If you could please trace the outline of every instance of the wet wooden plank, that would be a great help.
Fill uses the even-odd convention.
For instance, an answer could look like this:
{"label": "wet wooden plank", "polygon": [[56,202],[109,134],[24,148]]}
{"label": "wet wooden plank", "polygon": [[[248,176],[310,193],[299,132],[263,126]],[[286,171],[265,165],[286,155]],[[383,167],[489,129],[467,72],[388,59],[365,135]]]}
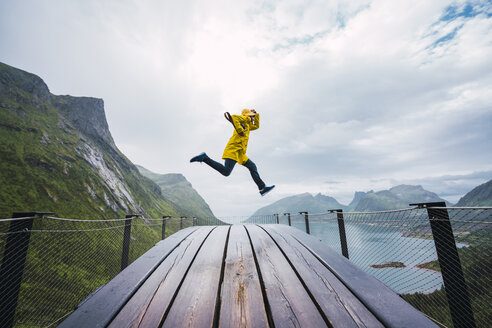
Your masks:
{"label": "wet wooden plank", "polygon": [[226,257],[221,300],[219,327],[243,327],[260,328],[269,326],[264,304],[261,288],[250,242],[244,226],[235,225],[231,227]]}
{"label": "wet wooden plank", "polygon": [[288,262],[268,234],[258,226],[248,225],[246,227],[251,239],[258,263],[263,281],[273,321],[276,327],[328,327],[318,310]]}
{"label": "wet wooden plank", "polygon": [[350,290],[345,287],[333,273],[329,270],[311,253],[294,238],[290,234],[286,233],[280,234],[274,225],[270,225],[263,227],[273,238],[302,278],[306,286],[314,297],[322,310],[330,322],[335,327],[377,327],[382,328],[384,327],[368,309],[354,296]]}
{"label": "wet wooden plank", "polygon": [[[79,308],[62,323],[59,327],[106,327],[110,322],[110,327],[158,327],[163,323],[162,327],[267,327],[269,319],[278,327],[381,327],[380,323],[387,327],[437,327],[433,323],[378,280],[364,272],[352,263],[330,249],[316,238],[296,229],[281,225],[260,226],[232,226],[227,243],[228,227],[196,227],[185,229],[160,242],[111,281],[80,304]],[[261,272],[256,272],[257,266],[256,259]],[[247,232],[251,236],[252,249]]]}
{"label": "wet wooden plank", "polygon": [[85,327],[89,328],[100,327],[105,327],[127,301],[143,283],[177,246],[189,235],[195,231],[198,227],[192,227],[177,232],[164,240],[159,242],[152,248],[132,263],[109,282],[82,302],[74,312],[61,323],[58,327]]}
{"label": "wet wooden plank", "polygon": [[200,249],[187,274],[181,286],[162,327],[213,327],[219,285],[221,277],[221,272],[226,244],[227,235],[229,230],[229,226],[221,226],[213,230]]}
{"label": "wet wooden plank", "polygon": [[158,327],[183,277],[199,248],[207,237],[213,227],[203,227],[193,234],[187,237],[166,259],[152,274],[125,305],[114,319],[108,327],[112,328],[137,327],[141,325],[144,327]]}
{"label": "wet wooden plank", "polygon": [[281,233],[286,233],[290,234],[313,253],[325,266],[329,268],[360,301],[387,327],[438,327],[422,313],[414,308],[397,294],[383,283],[374,277],[366,273],[350,261],[336,253],[324,244],[317,238],[307,234],[298,229],[280,225],[275,228]]}

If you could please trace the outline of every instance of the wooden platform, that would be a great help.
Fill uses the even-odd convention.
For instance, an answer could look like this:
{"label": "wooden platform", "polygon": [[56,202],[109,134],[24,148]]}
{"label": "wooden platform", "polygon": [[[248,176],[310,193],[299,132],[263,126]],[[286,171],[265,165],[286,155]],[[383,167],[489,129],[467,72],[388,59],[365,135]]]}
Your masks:
{"label": "wooden platform", "polygon": [[111,281],[85,300],[59,327],[286,327],[437,327],[433,323],[378,280],[366,274],[344,258],[331,250],[315,238],[297,229],[281,225],[235,225],[214,227],[194,227],[183,230],[160,242]]}

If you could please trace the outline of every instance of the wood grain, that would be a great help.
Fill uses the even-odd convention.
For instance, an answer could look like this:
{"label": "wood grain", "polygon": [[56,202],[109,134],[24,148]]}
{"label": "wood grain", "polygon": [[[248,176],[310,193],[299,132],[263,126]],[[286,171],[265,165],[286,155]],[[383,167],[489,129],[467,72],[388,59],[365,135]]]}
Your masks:
{"label": "wood grain", "polygon": [[71,315],[66,318],[58,327],[65,327],[69,328],[78,327],[85,327],[89,328],[106,327],[112,319],[132,296],[135,292],[167,257],[183,240],[197,231],[197,227],[182,230],[161,241],[143,255],[136,260],[109,282],[103,286],[84,300]]}
{"label": "wood grain", "polygon": [[437,327],[432,322],[377,279],[369,275],[315,238],[297,229],[277,224],[258,226],[254,225],[189,228],[174,234],[151,249],[82,303],[59,327],[167,327],[268,327],[269,323],[278,327]]}
{"label": "wood grain", "polygon": [[223,259],[229,227],[224,226],[220,226],[213,230],[200,249],[188,272],[165,320],[162,327],[212,327],[214,321],[214,317]]}
{"label": "wood grain", "polygon": [[145,320],[144,324],[148,327],[158,327],[166,309],[170,302],[184,275],[200,246],[213,228],[211,227],[204,227],[186,238],[166,259],[145,282],[125,305],[113,320],[109,326],[111,328],[138,327],[145,315]]}
{"label": "wood grain", "polygon": [[323,311],[330,322],[335,327],[373,327],[382,328],[384,327],[375,317],[338,279],[335,275],[317,260],[318,259],[289,234],[279,234],[275,226],[269,226],[264,228],[273,238],[295,268]]}
{"label": "wood grain", "polygon": [[224,278],[222,285],[222,290],[219,327],[249,327],[254,328],[268,327],[268,321],[265,309],[260,283],[249,239],[245,227],[236,225],[231,227],[225,263]]}
{"label": "wood grain", "polygon": [[248,225],[246,227],[251,239],[261,273],[271,311],[272,318],[276,327],[327,327],[327,325],[305,289],[288,262],[268,234],[258,226]]}
{"label": "wood grain", "polygon": [[296,238],[302,244],[317,256],[318,260],[330,269],[344,284],[386,327],[439,327],[422,313],[414,308],[396,293],[379,280],[363,271],[358,267],[347,259],[341,256],[321,242],[318,238],[308,235],[298,229],[280,225],[276,228],[281,234],[289,234]]}

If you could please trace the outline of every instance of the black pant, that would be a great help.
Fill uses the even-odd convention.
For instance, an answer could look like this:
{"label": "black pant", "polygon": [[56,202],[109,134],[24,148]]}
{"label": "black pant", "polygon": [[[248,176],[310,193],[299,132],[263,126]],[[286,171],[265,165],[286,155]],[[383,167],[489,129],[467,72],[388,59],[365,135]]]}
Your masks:
{"label": "black pant", "polygon": [[[231,159],[225,159],[224,165],[221,164],[211,159],[207,155],[202,162],[204,162],[225,176],[229,176],[231,173],[234,167],[237,162]],[[258,187],[260,191],[265,187],[265,183],[261,179],[258,172],[257,168],[254,162],[249,159],[242,165],[249,169],[251,175]]]}

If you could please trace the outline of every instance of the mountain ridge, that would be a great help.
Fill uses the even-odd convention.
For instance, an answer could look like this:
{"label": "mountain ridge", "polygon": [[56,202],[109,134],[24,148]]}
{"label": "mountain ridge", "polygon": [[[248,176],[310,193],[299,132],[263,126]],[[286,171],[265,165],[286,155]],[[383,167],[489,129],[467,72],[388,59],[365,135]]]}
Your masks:
{"label": "mountain ridge", "polygon": [[26,211],[49,210],[60,216],[85,217],[102,217],[113,218],[132,213],[140,213],[146,216],[179,215],[176,206],[163,198],[159,186],[149,179],[141,175],[136,167],[116,146],[109,130],[104,110],[104,103],[102,99],[87,97],[58,96],[50,93],[48,87],[40,77],[0,62],[0,137],[2,141],[0,145],[0,182],[4,187],[0,194],[0,217],[9,217],[13,211]]}
{"label": "mountain ridge", "polygon": [[476,187],[466,194],[460,199],[456,205],[457,207],[476,206],[492,206],[492,180],[484,183]]}
{"label": "mountain ridge", "polygon": [[196,217],[206,219],[215,218],[214,214],[206,202],[193,187],[191,183],[187,180],[183,174],[179,173],[173,173],[161,174],[155,173],[137,164],[136,166],[141,174],[155,182],[160,188],[163,197],[176,204],[183,214],[190,217]]}
{"label": "mountain ridge", "polygon": [[335,198],[319,193],[314,196],[309,193],[304,193],[285,197],[269,205],[263,207],[254,212],[252,216],[279,214],[288,212],[293,213],[297,213],[301,211],[306,211],[310,213],[323,213],[329,210],[338,209],[350,212],[354,211],[359,212],[390,210],[408,208],[410,203],[444,201],[449,205],[450,203],[441,198],[436,194],[426,190],[420,185],[415,186],[409,185],[398,185],[389,189],[375,192],[373,190],[366,192],[356,191],[352,200],[348,205],[344,205],[338,202]]}
{"label": "mountain ridge", "polygon": [[426,190],[420,185],[407,185],[403,184],[392,187],[388,190],[384,190],[376,192],[368,192],[361,198],[353,210],[357,212],[372,211],[377,211],[392,210],[404,208],[408,208],[410,203],[435,202],[445,201],[449,205],[451,204],[434,193]]}
{"label": "mountain ridge", "polygon": [[300,194],[286,197],[259,209],[252,214],[252,217],[258,216],[287,213],[296,213],[300,211],[307,211],[313,213],[325,212],[329,209],[345,209],[348,207],[341,204],[335,199],[329,196],[323,195],[319,193],[314,196],[308,192]]}

